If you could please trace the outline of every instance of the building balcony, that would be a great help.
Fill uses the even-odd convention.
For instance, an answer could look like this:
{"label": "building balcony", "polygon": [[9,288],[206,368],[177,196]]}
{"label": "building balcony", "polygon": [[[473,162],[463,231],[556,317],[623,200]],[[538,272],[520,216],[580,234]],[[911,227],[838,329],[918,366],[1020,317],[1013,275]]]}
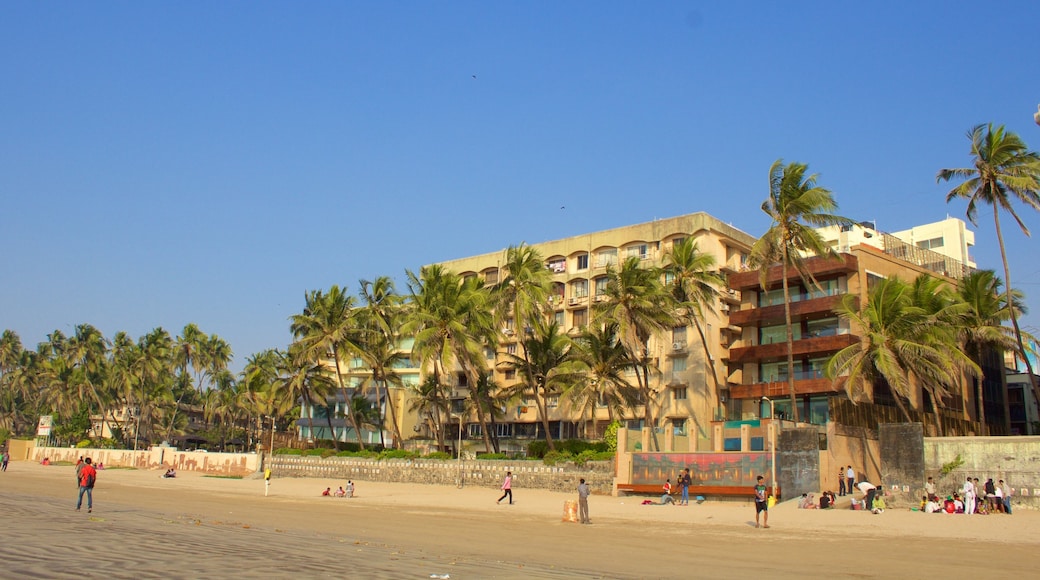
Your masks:
{"label": "building balcony", "polygon": [[[792,346],[793,356],[798,357],[836,352],[859,341],[858,337],[851,334],[837,334],[837,335],[798,339],[794,341]],[[731,363],[746,363],[764,360],[779,360],[787,357],[787,348],[786,341],[780,341],[774,343],[759,345],[729,348],[729,358]]]}
{"label": "building balcony", "polygon": [[[729,323],[738,326],[770,326],[784,323],[785,317],[783,303],[771,306],[738,310],[731,310],[729,314]],[[841,303],[845,294],[837,294],[815,298],[803,299],[791,302],[791,312],[792,320],[797,320],[808,315],[834,312]],[[855,297],[855,307],[859,309],[859,298]]]}
{"label": "building balcony", "polygon": [[586,294],[586,296],[577,296],[568,298],[566,302],[567,308],[576,308],[584,306],[589,302],[589,298]]}
{"label": "building balcony", "polygon": [[[858,260],[855,256],[848,254],[839,254],[838,258],[832,259],[817,257],[812,257],[805,260],[806,270],[816,278],[821,278],[846,273],[853,273],[858,271]],[[739,291],[750,290],[757,290],[761,288],[761,279],[759,270],[750,270],[730,273],[728,279],[729,287]],[[772,286],[781,282],[783,275],[783,270],[780,265],[768,266],[766,281],[767,286]],[[800,282],[800,276],[794,268],[788,268],[788,280],[792,283]]]}
{"label": "building balcony", "polygon": [[[789,396],[789,387],[786,378],[775,381],[750,384],[729,385],[729,395],[731,399],[759,399],[763,397],[768,397],[775,400]],[[825,377],[819,371],[809,371],[795,374],[795,391],[797,395],[820,394],[838,393],[841,387],[835,385],[833,381]]]}

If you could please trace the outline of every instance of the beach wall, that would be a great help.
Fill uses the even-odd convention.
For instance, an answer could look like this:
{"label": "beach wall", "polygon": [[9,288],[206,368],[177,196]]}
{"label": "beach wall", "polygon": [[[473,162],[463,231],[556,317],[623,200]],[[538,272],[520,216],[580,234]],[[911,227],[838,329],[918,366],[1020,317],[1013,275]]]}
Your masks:
{"label": "beach wall", "polygon": [[574,491],[580,478],[585,478],[594,494],[612,494],[614,473],[613,462],[590,462],[587,467],[579,468],[572,465],[560,466],[548,466],[539,461],[465,460],[460,465],[458,461],[419,459],[415,460],[393,459],[380,460],[346,457],[308,457],[292,455],[276,455],[269,462],[274,477],[302,477],[382,482],[457,485],[461,471],[463,485],[496,488],[500,487],[507,471],[512,471],[514,488],[528,488],[564,492]]}
{"label": "beach wall", "polygon": [[[923,439],[926,473],[935,479],[938,494],[948,495],[961,488],[967,477],[979,478],[981,484],[991,477],[995,482],[1002,479],[1013,488],[1012,508],[1040,509],[1040,436],[1011,436],[1007,437],[927,437]],[[944,465],[954,466],[959,455],[961,464],[944,476],[940,473]],[[918,487],[923,488],[923,481]]]}
{"label": "beach wall", "polygon": [[190,451],[182,451],[172,447],[155,446],[145,450],[129,450],[74,448],[36,447],[31,452],[31,459],[38,462],[47,457],[51,462],[77,462],[80,457],[90,457],[94,463],[103,463],[105,467],[128,467],[140,469],[164,469],[173,468],[179,471],[189,471],[212,475],[245,476],[256,472],[259,468],[260,456],[254,453],[219,453]]}

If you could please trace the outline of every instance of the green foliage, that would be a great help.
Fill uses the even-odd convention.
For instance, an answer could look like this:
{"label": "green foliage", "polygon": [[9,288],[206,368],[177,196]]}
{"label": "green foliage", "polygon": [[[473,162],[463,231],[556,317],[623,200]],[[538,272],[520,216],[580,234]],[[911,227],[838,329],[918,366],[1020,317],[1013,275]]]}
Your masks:
{"label": "green foliage", "polygon": [[121,447],[121,445],[117,439],[111,438],[106,438],[95,441],[95,447],[101,449],[116,449]]}
{"label": "green foliage", "polygon": [[85,439],[78,442],[75,446],[77,449],[88,448],[93,447],[93,441],[89,439]]}
{"label": "green foliage", "polygon": [[380,459],[413,459],[418,456],[416,453],[402,449],[385,449],[379,453]]}
{"label": "green foliage", "polygon": [[607,426],[604,433],[603,442],[606,446],[606,450],[616,454],[617,448],[617,433],[622,424],[618,421],[614,421]]}
{"label": "green foliage", "polygon": [[960,454],[958,454],[955,459],[947,463],[943,464],[940,470],[940,474],[944,477],[965,463]]}
{"label": "green foliage", "polygon": [[511,455],[504,453],[477,453],[476,456],[477,459],[488,460],[504,460],[511,459]]}
{"label": "green foliage", "polygon": [[537,440],[528,444],[527,449],[527,456],[533,458],[544,458],[548,450],[548,445],[546,441],[542,440]]}
{"label": "green foliage", "polygon": [[335,453],[335,456],[340,457],[374,458],[380,458],[380,454],[378,451],[365,449],[367,450],[345,450]]}
{"label": "green foliage", "polygon": [[546,453],[542,459],[545,464],[550,466],[554,466],[563,463],[573,461],[573,455],[567,451],[551,451]]}
{"label": "green foliage", "polygon": [[451,453],[438,451],[437,452],[433,452],[425,456],[426,459],[437,459],[439,460],[450,459],[454,458]]}
{"label": "green foliage", "polygon": [[[596,452],[605,452],[610,451],[609,446],[603,441],[592,442],[579,439],[569,439],[555,442],[558,453],[569,456],[576,456],[581,454],[588,450]],[[527,453],[528,458],[539,459],[544,459],[548,452],[548,446],[546,441],[534,441],[528,444]]]}
{"label": "green foliage", "polygon": [[337,453],[334,449],[322,448],[316,448],[312,449],[304,450],[302,453],[303,456],[309,456],[328,457],[336,454]]}
{"label": "green foliage", "polygon": [[292,448],[279,448],[274,451],[274,455],[302,455],[304,450]]}

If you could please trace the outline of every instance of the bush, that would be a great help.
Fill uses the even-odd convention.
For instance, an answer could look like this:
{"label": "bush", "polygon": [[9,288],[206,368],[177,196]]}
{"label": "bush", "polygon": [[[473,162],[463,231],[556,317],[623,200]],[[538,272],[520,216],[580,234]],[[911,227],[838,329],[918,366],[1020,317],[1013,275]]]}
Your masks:
{"label": "bush", "polygon": [[335,450],[326,448],[317,448],[313,449],[304,450],[302,453],[303,456],[318,456],[322,458],[331,456],[335,454]]}
{"label": "bush", "polygon": [[615,452],[617,451],[617,433],[622,423],[615,421],[610,423],[605,430],[603,441],[606,448],[605,450]]}
{"label": "bush", "polygon": [[426,459],[435,459],[439,460],[452,459],[453,455],[447,452],[437,451],[436,452],[432,452],[425,456]]}
{"label": "bush", "polygon": [[274,454],[279,455],[303,455],[303,449],[287,448],[279,448],[274,451]]}
{"label": "bush", "polygon": [[418,456],[416,453],[402,449],[385,449],[379,453],[380,459],[413,459]]}
{"label": "bush", "polygon": [[87,448],[91,448],[93,446],[93,442],[91,440],[87,439],[86,440],[82,440],[77,443],[76,446],[77,449]]}
{"label": "bush", "polygon": [[561,463],[569,462],[573,460],[573,455],[566,451],[550,451],[543,456],[543,461],[546,465],[553,466],[557,465]]}
{"label": "bush", "polygon": [[[596,452],[606,452],[611,450],[605,441],[588,441],[580,439],[569,439],[565,440],[553,441],[557,452],[572,455],[579,455],[588,450],[592,450]],[[547,441],[539,440],[528,444],[528,458],[544,459],[547,453],[549,453]]]}
{"label": "bush", "polygon": [[509,454],[503,453],[477,453],[476,456],[477,459],[490,460],[507,460],[512,458]]}

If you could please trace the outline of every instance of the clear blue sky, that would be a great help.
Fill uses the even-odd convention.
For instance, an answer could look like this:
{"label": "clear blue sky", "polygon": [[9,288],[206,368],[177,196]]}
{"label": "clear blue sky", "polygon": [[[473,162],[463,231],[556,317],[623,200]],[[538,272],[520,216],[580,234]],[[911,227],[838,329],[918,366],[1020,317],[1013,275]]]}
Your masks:
{"label": "clear blue sky", "polygon": [[[1031,118],[1040,100],[1040,39],[1037,2],[781,2],[7,2],[0,7],[0,326],[17,331],[30,349],[56,328],[68,333],[79,323],[93,323],[109,338],[121,329],[136,337],[160,325],[175,335],[190,321],[232,343],[237,371],[248,354],[289,344],[288,317],[303,308],[304,292],[388,274],[403,282],[404,271],[428,263],[703,210],[755,236],[769,225],[759,207],[767,193],[767,169],[777,159],[805,162],[835,194],[842,214],[894,231],[964,213],[964,202],[947,205],[937,169],[969,165],[967,130],[976,123],[1004,123],[1037,150],[1040,131]],[[1040,309],[1040,273],[1036,245],[1005,220],[1014,286],[1026,291],[1034,311]],[[990,213],[982,213],[976,237],[979,267],[1001,269]],[[1040,236],[1040,215],[1023,209],[1028,226]]]}

